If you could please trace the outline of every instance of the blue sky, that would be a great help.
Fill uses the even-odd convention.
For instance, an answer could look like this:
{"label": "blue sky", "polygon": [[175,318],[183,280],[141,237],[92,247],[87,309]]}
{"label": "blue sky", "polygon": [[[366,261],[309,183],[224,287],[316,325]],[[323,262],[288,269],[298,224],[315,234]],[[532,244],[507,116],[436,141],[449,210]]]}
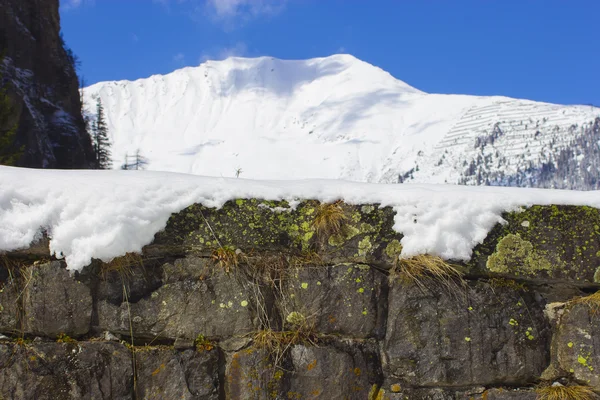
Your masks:
{"label": "blue sky", "polygon": [[81,59],[80,73],[89,84],[105,80],[136,79],[169,72],[184,66],[195,66],[207,59],[221,59],[231,55],[251,57],[265,55],[286,59],[303,59],[345,52],[384,69],[399,79],[426,92],[500,95],[566,104],[600,104],[600,1],[596,0],[61,0],[61,23],[66,42]]}

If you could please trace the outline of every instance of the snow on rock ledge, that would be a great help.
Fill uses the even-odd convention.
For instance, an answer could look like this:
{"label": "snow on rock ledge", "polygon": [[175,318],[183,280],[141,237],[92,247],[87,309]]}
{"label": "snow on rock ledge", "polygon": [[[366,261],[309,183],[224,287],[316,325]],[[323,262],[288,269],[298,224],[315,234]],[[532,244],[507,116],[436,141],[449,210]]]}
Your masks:
{"label": "snow on rock ledge", "polygon": [[170,216],[193,204],[201,204],[207,207],[220,207],[229,200],[254,198],[268,200],[286,200],[291,204],[298,204],[299,200],[310,199],[329,202],[341,199],[348,204],[378,204],[392,207],[395,212],[394,230],[403,234],[401,242],[403,257],[426,253],[456,260],[469,260],[474,247],[483,241],[488,233],[502,218],[502,212],[518,210],[521,206],[540,205],[586,205],[600,209],[600,193],[533,189],[439,185],[385,185],[323,180],[279,181],[255,181],[240,179],[203,177],[171,173],[122,171],[76,171],[36,170],[0,167],[0,252],[25,249],[46,231],[50,239],[50,252],[60,258],[65,257],[70,270],[80,270],[95,258],[108,261],[127,252],[139,252],[154,239],[156,233],[164,229]]}

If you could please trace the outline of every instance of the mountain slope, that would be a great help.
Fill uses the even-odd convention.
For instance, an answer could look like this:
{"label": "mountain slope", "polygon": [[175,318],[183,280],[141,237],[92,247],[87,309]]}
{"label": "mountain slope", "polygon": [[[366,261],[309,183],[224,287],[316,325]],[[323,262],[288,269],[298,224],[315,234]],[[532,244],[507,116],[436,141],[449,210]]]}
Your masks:
{"label": "mountain slope", "polygon": [[328,178],[375,182],[397,182],[402,181],[494,184],[496,179],[523,173],[524,169],[553,160],[551,155],[564,149],[592,128],[600,109],[587,106],[564,106],[500,97],[428,94],[411,87],[382,70],[348,55],[335,56],[299,61],[287,61],[264,57],[252,59],[232,58],[218,62],[210,61],[194,68],[185,68],[164,76],[154,76],[132,82],[126,81],[98,83],[85,90],[87,108],[92,113],[97,96],[103,100],[114,145],[113,154],[117,165],[121,164],[126,153],[132,154],[138,149],[150,160],[149,169],[219,176],[234,176],[240,168],[242,178],[273,179]]}

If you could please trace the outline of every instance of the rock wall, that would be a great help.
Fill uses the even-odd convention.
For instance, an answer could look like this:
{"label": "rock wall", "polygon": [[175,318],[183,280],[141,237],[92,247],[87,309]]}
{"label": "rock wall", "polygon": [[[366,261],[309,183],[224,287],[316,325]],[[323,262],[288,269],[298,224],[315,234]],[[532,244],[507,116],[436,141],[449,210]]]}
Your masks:
{"label": "rock wall", "polygon": [[85,129],[85,124],[82,116],[78,80],[74,67],[74,55],[65,47],[60,34],[59,0],[0,0],[0,55],[4,58],[0,66],[4,78],[8,83],[9,94],[13,101],[15,112],[15,121],[9,121],[11,125],[17,122],[18,128],[16,137],[17,145],[23,147],[24,153],[19,162],[19,166],[42,168],[89,168],[93,157],[91,141]]}
{"label": "rock wall", "polygon": [[394,211],[374,205],[353,206],[342,203],[326,205],[306,200],[292,209],[288,203],[239,198],[218,210],[194,205],[171,217],[166,227],[140,255],[128,255],[106,263],[96,261],[72,277],[62,262],[51,258],[44,240],[25,250],[1,257],[0,324],[0,393],[6,399],[476,399],[549,399],[547,391],[566,389],[583,396],[562,398],[593,399],[600,386],[600,257],[600,210],[585,207],[537,206],[504,215],[507,224],[496,226],[476,249],[470,263],[455,263],[424,255],[400,262],[402,235],[392,230]]}

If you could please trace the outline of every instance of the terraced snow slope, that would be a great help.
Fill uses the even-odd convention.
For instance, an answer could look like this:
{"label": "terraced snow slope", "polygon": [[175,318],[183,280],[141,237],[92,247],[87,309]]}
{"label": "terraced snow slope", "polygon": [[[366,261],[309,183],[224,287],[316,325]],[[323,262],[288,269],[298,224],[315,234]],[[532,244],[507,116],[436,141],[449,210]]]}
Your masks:
{"label": "terraced snow slope", "polygon": [[481,169],[483,158],[487,173],[495,169],[509,175],[535,163],[539,164],[570,143],[592,125],[600,109],[588,106],[564,106],[500,97],[428,94],[412,87],[378,68],[348,55],[335,55],[329,57],[298,61],[290,61],[264,57],[251,59],[233,58],[218,62],[210,61],[194,68],[185,68],[164,76],[156,76],[135,81],[102,82],[84,90],[87,111],[94,113],[96,98],[100,97],[105,107],[112,140],[115,168],[119,168],[126,154],[133,154],[138,148],[149,161],[148,169],[228,177],[235,176],[237,170],[243,178],[278,179],[327,178],[373,182],[476,183],[473,162]]}

